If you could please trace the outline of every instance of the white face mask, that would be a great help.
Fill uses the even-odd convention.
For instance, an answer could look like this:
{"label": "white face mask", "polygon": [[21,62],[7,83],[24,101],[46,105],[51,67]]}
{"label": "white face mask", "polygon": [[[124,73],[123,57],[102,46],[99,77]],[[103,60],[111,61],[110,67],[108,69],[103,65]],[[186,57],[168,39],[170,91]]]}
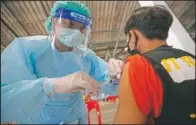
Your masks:
{"label": "white face mask", "polygon": [[69,47],[77,47],[84,44],[85,40],[86,40],[85,35],[82,34],[79,30],[66,28],[61,28],[57,29],[59,30],[57,35],[56,35],[60,42]]}

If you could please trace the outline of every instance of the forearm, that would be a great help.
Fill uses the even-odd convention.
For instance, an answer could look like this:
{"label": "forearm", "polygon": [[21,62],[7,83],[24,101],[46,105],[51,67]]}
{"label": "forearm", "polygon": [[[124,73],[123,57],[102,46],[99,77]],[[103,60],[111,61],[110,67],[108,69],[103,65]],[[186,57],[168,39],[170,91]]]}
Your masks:
{"label": "forearm", "polygon": [[48,85],[52,83],[45,83],[47,82],[47,78],[39,78],[41,79],[31,80],[24,80],[9,84],[1,87],[2,93],[1,109],[2,113],[1,120],[3,122],[7,122],[20,119],[27,118],[31,116],[33,112],[40,109],[45,103],[46,102],[49,95],[53,95],[51,94],[54,92],[50,91],[52,89]]}

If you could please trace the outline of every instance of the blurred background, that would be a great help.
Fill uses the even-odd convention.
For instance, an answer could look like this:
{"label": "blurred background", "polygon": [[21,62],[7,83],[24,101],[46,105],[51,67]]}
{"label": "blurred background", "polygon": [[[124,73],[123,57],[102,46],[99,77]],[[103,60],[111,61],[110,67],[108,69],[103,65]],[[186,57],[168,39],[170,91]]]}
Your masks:
{"label": "blurred background", "polygon": [[[107,61],[110,58],[114,56],[116,58],[122,58],[126,55],[124,49],[126,45],[126,38],[123,32],[124,25],[127,20],[131,15],[133,10],[141,6],[138,1],[81,1],[84,3],[90,8],[93,20],[92,31],[90,40],[88,46],[95,51],[97,55]],[[50,9],[54,1],[1,1],[1,53],[12,41],[16,37],[28,36],[41,35],[47,35],[46,31],[43,24],[49,14]],[[190,1],[164,1],[171,11],[194,42],[195,44],[195,1]],[[117,107],[117,104],[101,104],[101,114],[103,123],[112,123]],[[92,123],[97,123],[96,115],[94,111],[91,112],[92,119]]]}
{"label": "blurred background", "polygon": [[[122,57],[124,49],[126,45],[126,40],[125,36],[123,32],[125,22],[131,15],[132,11],[140,6],[139,1],[81,1],[84,3],[90,8],[92,15],[93,21],[91,37],[89,43],[89,47],[95,51],[97,55],[106,60],[108,60],[111,56],[115,55],[116,59]],[[1,1],[1,53],[5,47],[9,45],[12,40],[16,37],[26,36],[41,35],[47,35],[46,31],[43,24],[49,14],[50,9],[54,1]],[[190,1],[166,1],[165,2],[189,34],[195,43],[195,1]],[[117,41],[118,44],[115,50],[115,48]]]}

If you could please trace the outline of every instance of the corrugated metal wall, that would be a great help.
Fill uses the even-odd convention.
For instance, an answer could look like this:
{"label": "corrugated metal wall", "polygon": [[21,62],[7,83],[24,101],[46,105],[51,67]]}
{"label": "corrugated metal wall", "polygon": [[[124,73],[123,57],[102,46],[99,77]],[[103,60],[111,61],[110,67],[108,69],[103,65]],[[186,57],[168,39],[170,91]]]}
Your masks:
{"label": "corrugated metal wall", "polygon": [[[82,1],[87,4],[91,11],[93,20],[92,31],[90,42],[90,46],[97,54],[99,56],[104,58],[107,54],[111,55],[117,41],[118,40],[120,41],[118,47],[116,55],[122,56],[124,47],[126,46],[125,37],[122,31],[119,33],[120,29],[124,27],[123,17],[125,22],[130,16],[133,10],[139,7],[138,1]],[[47,34],[44,28],[43,24],[49,14],[50,9],[52,6],[52,1],[1,1],[1,52],[15,37],[26,36],[40,35],[41,34],[45,35]],[[183,25],[191,35],[195,41],[195,1],[166,1],[166,2],[174,13],[178,18]],[[116,111],[117,105],[106,105],[101,107],[103,123],[107,124],[112,123]],[[96,123],[96,117],[92,114],[92,123]]]}
{"label": "corrugated metal wall", "polygon": [[[28,36],[44,34],[44,35],[48,34],[46,32],[43,24],[47,17],[48,17],[50,8],[52,7],[52,2],[50,1],[2,1],[1,4],[1,14],[2,18],[1,23],[2,26],[1,31],[2,32],[1,39],[3,45],[6,46],[16,37],[23,36]],[[120,27],[124,25],[124,22],[122,25],[122,19],[125,13],[126,13],[125,21],[131,14],[131,11],[140,6],[139,5],[136,1],[82,1],[88,5],[91,11],[93,20],[92,31],[90,42],[104,42],[109,41],[107,42],[112,42],[116,41],[118,36]],[[121,32],[119,39],[124,41],[125,37],[124,34]]]}
{"label": "corrugated metal wall", "polygon": [[[115,45],[117,41],[120,41],[118,45],[116,55],[122,52],[122,49],[126,46],[125,39],[126,39],[123,33],[124,23],[130,16],[133,10],[139,7],[138,1],[81,1],[84,3],[90,8],[92,14],[93,22],[92,29],[91,38],[89,42],[89,47],[96,51],[98,56],[105,57],[107,51],[110,51],[111,54],[114,49]],[[48,16],[53,1],[1,1],[1,50],[7,46],[15,37],[25,36],[42,35],[46,35],[47,34],[44,27],[44,22]],[[187,30],[195,41],[195,1],[166,1],[166,2],[174,12],[180,21]]]}
{"label": "corrugated metal wall", "polygon": [[190,35],[195,42],[195,1],[190,1],[186,0],[188,1],[166,1],[166,2],[170,8],[174,13],[184,27]]}

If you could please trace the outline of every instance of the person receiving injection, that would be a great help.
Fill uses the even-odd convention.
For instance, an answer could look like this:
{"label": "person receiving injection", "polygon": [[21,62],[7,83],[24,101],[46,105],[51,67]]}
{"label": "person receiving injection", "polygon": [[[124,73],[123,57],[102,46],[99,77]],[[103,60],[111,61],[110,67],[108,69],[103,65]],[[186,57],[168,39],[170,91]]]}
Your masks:
{"label": "person receiving injection", "polygon": [[120,67],[119,61],[114,60],[107,63],[100,58],[91,50],[87,48],[87,44],[91,29],[92,19],[89,8],[79,1],[56,1],[51,9],[50,14],[44,25],[48,33],[48,36],[44,36],[40,35],[36,36],[22,37],[15,38],[7,48],[2,52],[1,57],[1,122],[14,122],[18,124],[58,124],[60,123],[69,124],[73,123],[78,124],[87,124],[87,112],[82,98],[81,89],[94,93],[98,93],[99,90],[97,84],[109,80],[110,77],[116,79],[120,77],[118,72],[116,67]]}

